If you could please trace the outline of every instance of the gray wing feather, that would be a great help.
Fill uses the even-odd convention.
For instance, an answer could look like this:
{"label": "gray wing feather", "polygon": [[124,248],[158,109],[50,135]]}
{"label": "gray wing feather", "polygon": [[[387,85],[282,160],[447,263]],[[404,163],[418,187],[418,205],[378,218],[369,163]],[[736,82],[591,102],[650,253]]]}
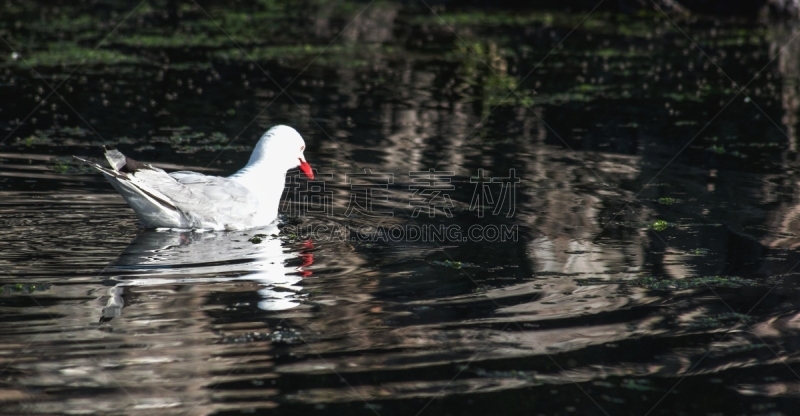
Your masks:
{"label": "gray wing feather", "polygon": [[146,164],[147,169],[141,169],[127,176],[137,183],[144,185],[168,196],[169,200],[183,215],[186,219],[190,228],[246,228],[255,218],[258,212],[258,201],[252,193],[243,186],[230,179],[205,175],[193,172],[183,171],[167,174],[164,170]]}
{"label": "gray wing feather", "polygon": [[170,196],[174,203],[188,216],[192,216],[201,221],[212,221],[212,218],[223,226],[235,223],[246,223],[255,219],[259,206],[257,198],[244,186],[233,180],[224,177],[210,176],[188,171],[179,171],[164,175],[173,179],[173,184],[164,184],[171,187],[169,193],[162,191]]}

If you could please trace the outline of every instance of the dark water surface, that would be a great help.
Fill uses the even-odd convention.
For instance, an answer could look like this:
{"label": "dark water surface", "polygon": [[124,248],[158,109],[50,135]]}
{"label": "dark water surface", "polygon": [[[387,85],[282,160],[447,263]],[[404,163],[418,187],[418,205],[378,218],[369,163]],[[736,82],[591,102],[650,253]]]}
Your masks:
{"label": "dark water surface", "polygon": [[[800,343],[799,252],[800,204],[797,144],[800,73],[800,32],[788,25],[666,16],[656,12],[613,14],[607,11],[476,10],[392,3],[261,3],[223,7],[213,2],[177,4],[174,11],[149,1],[138,5],[9,3],[0,13],[0,33],[4,41],[0,74],[0,414],[375,414],[779,415],[796,414],[800,387],[797,347]],[[187,169],[229,175],[245,163],[258,136],[274,124],[292,124],[306,137],[306,156],[325,182],[290,181],[281,228],[222,233],[161,232],[139,229],[135,215],[103,178],[72,161],[71,154],[99,158],[101,144],[115,144],[127,154],[170,170]],[[452,182],[440,209],[415,215],[414,173],[432,169]],[[391,217],[352,211],[351,195],[364,195],[350,174],[367,172],[376,189],[373,211],[394,213]],[[461,230],[462,234],[431,240],[392,237],[387,230]],[[507,241],[480,241],[465,234],[474,225],[513,232]],[[480,169],[485,178],[518,177],[513,202],[497,183],[476,181]],[[475,189],[490,189],[482,218],[476,206]],[[326,197],[330,211],[313,209]]]}

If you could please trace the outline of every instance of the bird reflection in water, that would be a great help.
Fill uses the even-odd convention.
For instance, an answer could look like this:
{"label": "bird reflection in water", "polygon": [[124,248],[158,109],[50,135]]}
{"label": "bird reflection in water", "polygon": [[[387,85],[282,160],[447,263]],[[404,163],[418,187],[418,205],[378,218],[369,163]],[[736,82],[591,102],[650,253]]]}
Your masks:
{"label": "bird reflection in water", "polygon": [[151,230],[144,231],[126,248],[115,263],[108,268],[115,275],[104,283],[111,286],[107,292],[109,297],[102,312],[101,322],[106,322],[121,315],[125,302],[126,288],[137,286],[184,285],[240,281],[257,282],[260,286],[258,308],[271,311],[290,309],[299,305],[301,287],[296,284],[313,274],[309,269],[314,263],[314,246],[311,240],[304,241],[299,250],[279,237],[279,230],[277,225],[245,232],[166,232]]}

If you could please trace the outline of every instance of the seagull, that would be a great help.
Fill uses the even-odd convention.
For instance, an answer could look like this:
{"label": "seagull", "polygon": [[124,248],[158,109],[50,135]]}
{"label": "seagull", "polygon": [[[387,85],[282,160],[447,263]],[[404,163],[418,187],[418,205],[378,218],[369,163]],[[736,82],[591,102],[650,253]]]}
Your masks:
{"label": "seagull", "polygon": [[260,138],[246,166],[231,176],[226,177],[210,176],[190,171],[180,171],[169,173],[157,167],[131,159],[112,147],[104,147],[106,158],[111,168],[106,168],[82,158],[76,158],[100,171],[131,207],[145,228],[165,228],[183,230],[241,230],[267,226],[276,220],[281,196],[284,188],[286,171],[298,167],[312,181],[315,175],[304,156],[305,144],[300,134],[289,126],[280,125],[271,128]]}

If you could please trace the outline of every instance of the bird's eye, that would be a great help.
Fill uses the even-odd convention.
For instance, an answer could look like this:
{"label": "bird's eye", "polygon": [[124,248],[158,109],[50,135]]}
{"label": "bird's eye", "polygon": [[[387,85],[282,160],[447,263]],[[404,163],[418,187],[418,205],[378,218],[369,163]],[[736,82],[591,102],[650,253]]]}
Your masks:
{"label": "bird's eye", "polygon": [[305,146],[301,146],[300,151],[303,152],[305,148]]}

